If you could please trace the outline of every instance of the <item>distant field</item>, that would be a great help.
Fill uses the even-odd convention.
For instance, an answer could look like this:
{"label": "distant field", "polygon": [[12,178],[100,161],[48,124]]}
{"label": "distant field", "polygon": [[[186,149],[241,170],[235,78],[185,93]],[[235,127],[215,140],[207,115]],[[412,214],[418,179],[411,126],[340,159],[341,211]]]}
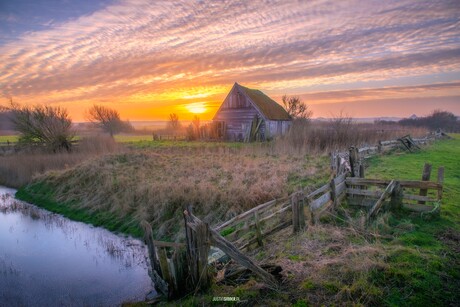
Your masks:
{"label": "distant field", "polygon": [[18,135],[0,135],[0,143],[5,143],[9,141],[10,142],[17,142],[19,137]]}
{"label": "distant field", "polygon": [[146,141],[152,141],[152,134],[146,134],[144,135],[115,135],[114,138],[116,142],[125,143],[135,142]]}

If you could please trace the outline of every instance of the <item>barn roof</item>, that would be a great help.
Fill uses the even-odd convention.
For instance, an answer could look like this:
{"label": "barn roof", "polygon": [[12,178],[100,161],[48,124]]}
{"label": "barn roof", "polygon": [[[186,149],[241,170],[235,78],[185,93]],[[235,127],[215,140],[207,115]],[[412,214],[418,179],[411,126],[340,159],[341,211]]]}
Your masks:
{"label": "barn roof", "polygon": [[242,86],[238,84],[238,85],[246,94],[253,102],[263,115],[269,120],[291,120],[291,118],[284,108],[282,107],[276,102],[266,95],[261,91],[256,89],[252,89]]}

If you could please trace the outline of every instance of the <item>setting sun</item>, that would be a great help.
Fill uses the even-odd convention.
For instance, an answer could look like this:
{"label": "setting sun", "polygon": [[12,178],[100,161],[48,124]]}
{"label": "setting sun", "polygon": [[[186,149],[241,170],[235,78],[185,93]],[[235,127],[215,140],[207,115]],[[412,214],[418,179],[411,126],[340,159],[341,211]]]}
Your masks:
{"label": "setting sun", "polygon": [[201,114],[207,111],[205,104],[202,102],[195,102],[197,103],[192,103],[188,104],[185,106],[188,111],[195,114]]}

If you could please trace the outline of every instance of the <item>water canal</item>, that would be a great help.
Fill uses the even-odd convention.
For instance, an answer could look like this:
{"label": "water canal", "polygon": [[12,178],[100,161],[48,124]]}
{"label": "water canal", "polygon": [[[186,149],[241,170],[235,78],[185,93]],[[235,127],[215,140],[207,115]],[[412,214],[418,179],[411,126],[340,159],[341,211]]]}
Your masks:
{"label": "water canal", "polygon": [[0,186],[0,306],[116,306],[126,302],[143,301],[146,294],[154,289],[148,273],[148,258],[146,249],[142,241],[116,235],[104,229],[73,221],[26,203],[14,199],[15,190]]}

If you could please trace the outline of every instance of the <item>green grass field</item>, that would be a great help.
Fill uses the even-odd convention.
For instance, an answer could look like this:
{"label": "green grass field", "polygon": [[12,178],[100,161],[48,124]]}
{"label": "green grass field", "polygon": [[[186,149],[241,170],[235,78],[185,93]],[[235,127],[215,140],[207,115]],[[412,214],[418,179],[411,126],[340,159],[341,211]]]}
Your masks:
{"label": "green grass field", "polygon": [[460,257],[459,253],[460,225],[460,135],[455,135],[453,140],[438,141],[432,146],[416,153],[375,157],[371,160],[366,177],[373,178],[420,180],[424,163],[432,164],[432,173],[431,180],[436,181],[437,168],[444,165],[445,171],[444,190],[440,217],[432,219],[423,218],[420,214],[408,216],[407,212],[392,216],[389,220],[389,226],[394,229],[410,229],[384,243],[389,253],[387,260],[389,267],[385,270],[374,273],[374,283],[385,290],[385,304],[392,305],[426,306],[431,305],[454,305],[460,303]]}

